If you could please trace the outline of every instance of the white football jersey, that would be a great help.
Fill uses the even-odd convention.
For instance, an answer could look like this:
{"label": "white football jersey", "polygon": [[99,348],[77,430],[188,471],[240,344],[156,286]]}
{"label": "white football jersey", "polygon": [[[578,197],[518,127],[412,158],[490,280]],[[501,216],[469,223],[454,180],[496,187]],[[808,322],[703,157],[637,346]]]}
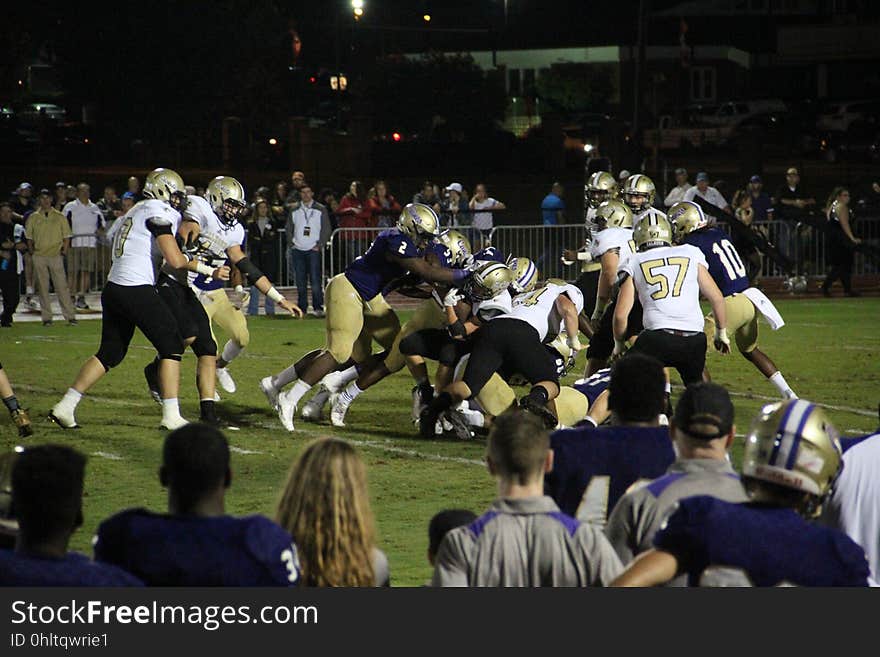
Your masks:
{"label": "white football jersey", "polygon": [[152,255],[154,238],[147,225],[148,222],[157,226],[170,226],[172,233],[176,232],[181,218],[179,213],[166,202],[154,199],[145,199],[134,205],[126,214],[115,221],[107,236],[111,244],[112,265],[108,277],[109,281],[122,286],[155,285],[156,277]]}
{"label": "white football jersey", "polygon": [[512,301],[512,311],[498,317],[517,319],[528,323],[537,331],[541,342],[550,342],[559,334],[561,326],[561,317],[556,309],[555,302],[560,295],[565,294],[575,304],[578,315],[583,309],[584,302],[582,292],[574,285],[548,282],[544,285],[530,292],[517,295]]}
{"label": "white football jersey", "polygon": [[643,218],[647,216],[654,215],[660,216],[667,219],[667,214],[652,206],[645,209],[638,213],[633,213],[633,227]]}
{"label": "white football jersey", "polygon": [[822,523],[844,532],[865,550],[873,582],[880,585],[880,432],[855,444],[843,454],[843,469],[835,484],[832,495],[824,505]]}
{"label": "white football jersey", "polygon": [[504,290],[499,294],[491,299],[476,301],[472,307],[472,314],[482,321],[489,321],[501,315],[512,313],[512,299],[508,291]]}
{"label": "white football jersey", "polygon": [[698,267],[702,266],[708,270],[706,259],[699,249],[690,245],[654,248],[633,254],[619,271],[624,271],[632,278],[643,309],[643,325],[647,330],[668,329],[698,332],[703,331],[704,320],[699,301]]}
{"label": "white football jersey", "polygon": [[593,234],[593,240],[590,248],[590,252],[594,260],[599,261],[605,253],[614,249],[618,249],[619,255],[618,270],[622,268],[626,263],[631,255],[635,253],[635,244],[632,238],[632,229],[628,228],[609,227]]}

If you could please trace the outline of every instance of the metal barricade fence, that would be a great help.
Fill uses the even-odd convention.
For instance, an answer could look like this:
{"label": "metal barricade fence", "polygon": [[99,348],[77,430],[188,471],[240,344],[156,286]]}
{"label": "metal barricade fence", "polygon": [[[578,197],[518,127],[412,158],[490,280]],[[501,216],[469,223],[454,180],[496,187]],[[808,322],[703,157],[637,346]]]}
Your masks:
{"label": "metal barricade fence", "polygon": [[81,294],[98,292],[102,289],[107,279],[112,261],[111,247],[103,235],[90,234],[78,234],[72,235],[69,249],[65,258],[65,268],[67,275],[70,292],[74,297]]}
{"label": "metal barricade fence", "polygon": [[492,229],[489,239],[492,246],[496,247],[506,256],[527,257],[535,263],[542,278],[574,279],[578,277],[580,268],[577,263],[571,266],[564,265],[561,260],[563,249],[577,250],[583,246],[586,236],[586,228],[584,224],[565,224],[563,225],[497,226]]}

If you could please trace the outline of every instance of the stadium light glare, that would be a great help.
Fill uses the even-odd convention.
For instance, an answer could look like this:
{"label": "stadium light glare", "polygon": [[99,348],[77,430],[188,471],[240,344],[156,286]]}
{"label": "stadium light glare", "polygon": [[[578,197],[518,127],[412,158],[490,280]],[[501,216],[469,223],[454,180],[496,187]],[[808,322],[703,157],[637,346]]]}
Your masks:
{"label": "stadium light glare", "polygon": [[277,143],[278,143],[276,138],[273,137],[268,140],[268,143],[273,146],[277,145]]}
{"label": "stadium light glare", "polygon": [[426,14],[423,15],[423,21],[426,22],[430,22],[432,18],[431,15],[426,13]]}
{"label": "stadium light glare", "polygon": [[393,134],[392,132],[392,137],[393,141],[398,142],[402,141],[402,135],[398,132],[394,132]]}

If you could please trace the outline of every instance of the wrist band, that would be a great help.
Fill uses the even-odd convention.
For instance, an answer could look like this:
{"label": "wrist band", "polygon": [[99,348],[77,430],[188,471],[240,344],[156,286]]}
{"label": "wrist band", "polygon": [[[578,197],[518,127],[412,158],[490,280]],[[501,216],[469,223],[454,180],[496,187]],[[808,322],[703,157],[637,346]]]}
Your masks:
{"label": "wrist band", "polygon": [[215,268],[209,266],[203,263],[199,262],[196,266],[197,273],[201,274],[207,277],[213,276]]}
{"label": "wrist band", "polygon": [[266,297],[276,302],[280,302],[284,300],[283,296],[273,285],[266,293]]}
{"label": "wrist band", "polygon": [[240,284],[239,284],[235,286],[235,292],[239,294],[243,294],[244,293],[244,289],[242,285]]}
{"label": "wrist band", "polygon": [[593,259],[591,255],[588,251],[579,251],[577,255],[579,261],[585,261],[589,262]]}

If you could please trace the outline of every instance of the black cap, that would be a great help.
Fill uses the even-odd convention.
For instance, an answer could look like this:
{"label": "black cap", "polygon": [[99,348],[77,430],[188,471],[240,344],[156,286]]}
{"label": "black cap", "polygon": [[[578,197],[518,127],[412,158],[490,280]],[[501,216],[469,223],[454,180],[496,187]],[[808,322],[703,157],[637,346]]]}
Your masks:
{"label": "black cap", "polygon": [[689,385],[677,403],[673,420],[675,428],[694,438],[705,440],[716,439],[729,433],[733,425],[734,417],[734,408],[727,390],[718,384],[706,382]]}

